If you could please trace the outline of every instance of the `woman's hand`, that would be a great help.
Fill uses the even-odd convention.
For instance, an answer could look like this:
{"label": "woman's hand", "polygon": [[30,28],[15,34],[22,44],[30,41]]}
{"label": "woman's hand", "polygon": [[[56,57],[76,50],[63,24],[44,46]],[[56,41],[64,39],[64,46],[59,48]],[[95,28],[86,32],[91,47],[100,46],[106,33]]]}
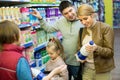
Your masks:
{"label": "woman's hand", "polygon": [[82,60],[78,58],[77,54],[75,54],[77,61],[82,63],[86,62],[86,60]]}
{"label": "woman's hand", "polygon": [[85,48],[88,53],[92,53],[97,49],[97,45],[93,44],[95,45],[90,46],[92,45],[87,45]]}

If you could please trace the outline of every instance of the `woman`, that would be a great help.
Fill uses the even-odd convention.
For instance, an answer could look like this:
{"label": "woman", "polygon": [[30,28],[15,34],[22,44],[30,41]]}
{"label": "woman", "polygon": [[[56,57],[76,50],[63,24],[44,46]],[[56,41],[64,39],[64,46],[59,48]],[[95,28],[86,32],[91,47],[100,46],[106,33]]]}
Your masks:
{"label": "woman", "polygon": [[[109,80],[111,79],[110,74],[111,70],[115,67],[114,64],[114,58],[113,60],[114,52],[114,46],[113,48],[114,40],[114,36],[113,29],[107,24],[96,20],[96,14],[92,6],[87,4],[81,4],[83,5],[79,6],[78,11],[78,17],[81,22],[85,27],[83,28],[82,37],[81,35],[81,40],[79,39],[78,49],[82,48],[81,47],[80,45],[82,45],[82,46],[92,40],[94,41],[95,45],[93,46],[89,46],[89,45],[85,48],[88,53],[89,51],[89,54],[84,62],[83,76],[83,80]],[[81,62],[83,62],[82,60]]]}
{"label": "woman", "polygon": [[11,21],[6,20],[1,22],[0,23],[0,80],[33,80],[31,70],[29,64],[27,60],[22,54],[22,53],[24,49],[24,48],[20,46],[20,28],[19,30],[18,25]]}

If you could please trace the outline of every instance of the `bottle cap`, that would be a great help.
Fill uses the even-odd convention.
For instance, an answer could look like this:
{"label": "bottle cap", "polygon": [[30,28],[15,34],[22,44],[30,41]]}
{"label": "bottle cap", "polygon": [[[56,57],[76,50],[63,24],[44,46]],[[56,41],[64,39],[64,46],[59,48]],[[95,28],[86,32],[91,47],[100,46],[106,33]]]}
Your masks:
{"label": "bottle cap", "polygon": [[94,41],[90,41],[89,44],[92,45],[94,44]]}

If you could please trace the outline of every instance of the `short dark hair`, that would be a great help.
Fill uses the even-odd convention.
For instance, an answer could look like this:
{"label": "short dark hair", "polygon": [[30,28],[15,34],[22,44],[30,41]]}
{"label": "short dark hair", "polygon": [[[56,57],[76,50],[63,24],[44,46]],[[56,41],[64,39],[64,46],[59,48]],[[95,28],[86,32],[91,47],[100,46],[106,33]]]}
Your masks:
{"label": "short dark hair", "polygon": [[59,6],[59,9],[62,14],[62,12],[63,10],[68,7],[72,7],[73,5],[71,2],[67,1],[62,1]]}

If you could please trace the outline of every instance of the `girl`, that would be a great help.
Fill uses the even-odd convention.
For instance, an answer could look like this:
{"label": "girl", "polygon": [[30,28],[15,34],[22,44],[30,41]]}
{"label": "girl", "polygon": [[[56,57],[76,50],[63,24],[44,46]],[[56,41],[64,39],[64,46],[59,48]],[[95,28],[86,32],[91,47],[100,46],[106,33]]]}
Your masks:
{"label": "girl", "polygon": [[46,63],[46,71],[53,71],[51,72],[57,75],[51,76],[51,73],[47,76],[44,78],[42,79],[45,80],[68,80],[68,72],[66,67],[65,69],[66,64],[65,64],[63,59],[61,58],[64,58],[63,55],[64,52],[63,47],[59,40],[57,38],[54,38],[50,39],[46,47],[46,49],[48,53],[48,55],[49,55],[51,59]]}
{"label": "girl", "polygon": [[107,24],[96,20],[96,17],[95,12],[92,6],[91,6],[87,4],[83,4],[79,6],[78,11],[78,17],[81,22],[85,27],[84,29],[83,27],[82,37],[81,35],[81,40],[79,40],[78,48],[80,49],[81,46],[79,45],[83,45],[87,43],[92,40],[94,41],[95,45],[96,46],[86,46],[86,49],[89,54],[87,58],[84,63],[83,78],[83,80],[110,80],[111,78],[110,79],[110,74],[111,70],[115,67],[114,64],[114,58],[113,60],[114,52],[114,46],[113,48],[114,41],[114,36],[113,29]]}
{"label": "girl", "polygon": [[28,62],[25,57],[23,57],[22,53],[23,49],[24,48],[19,46],[20,44],[20,31],[17,25],[17,24],[14,23],[10,21],[6,20],[1,22],[0,23],[0,80],[32,80],[32,77],[30,68]]}

